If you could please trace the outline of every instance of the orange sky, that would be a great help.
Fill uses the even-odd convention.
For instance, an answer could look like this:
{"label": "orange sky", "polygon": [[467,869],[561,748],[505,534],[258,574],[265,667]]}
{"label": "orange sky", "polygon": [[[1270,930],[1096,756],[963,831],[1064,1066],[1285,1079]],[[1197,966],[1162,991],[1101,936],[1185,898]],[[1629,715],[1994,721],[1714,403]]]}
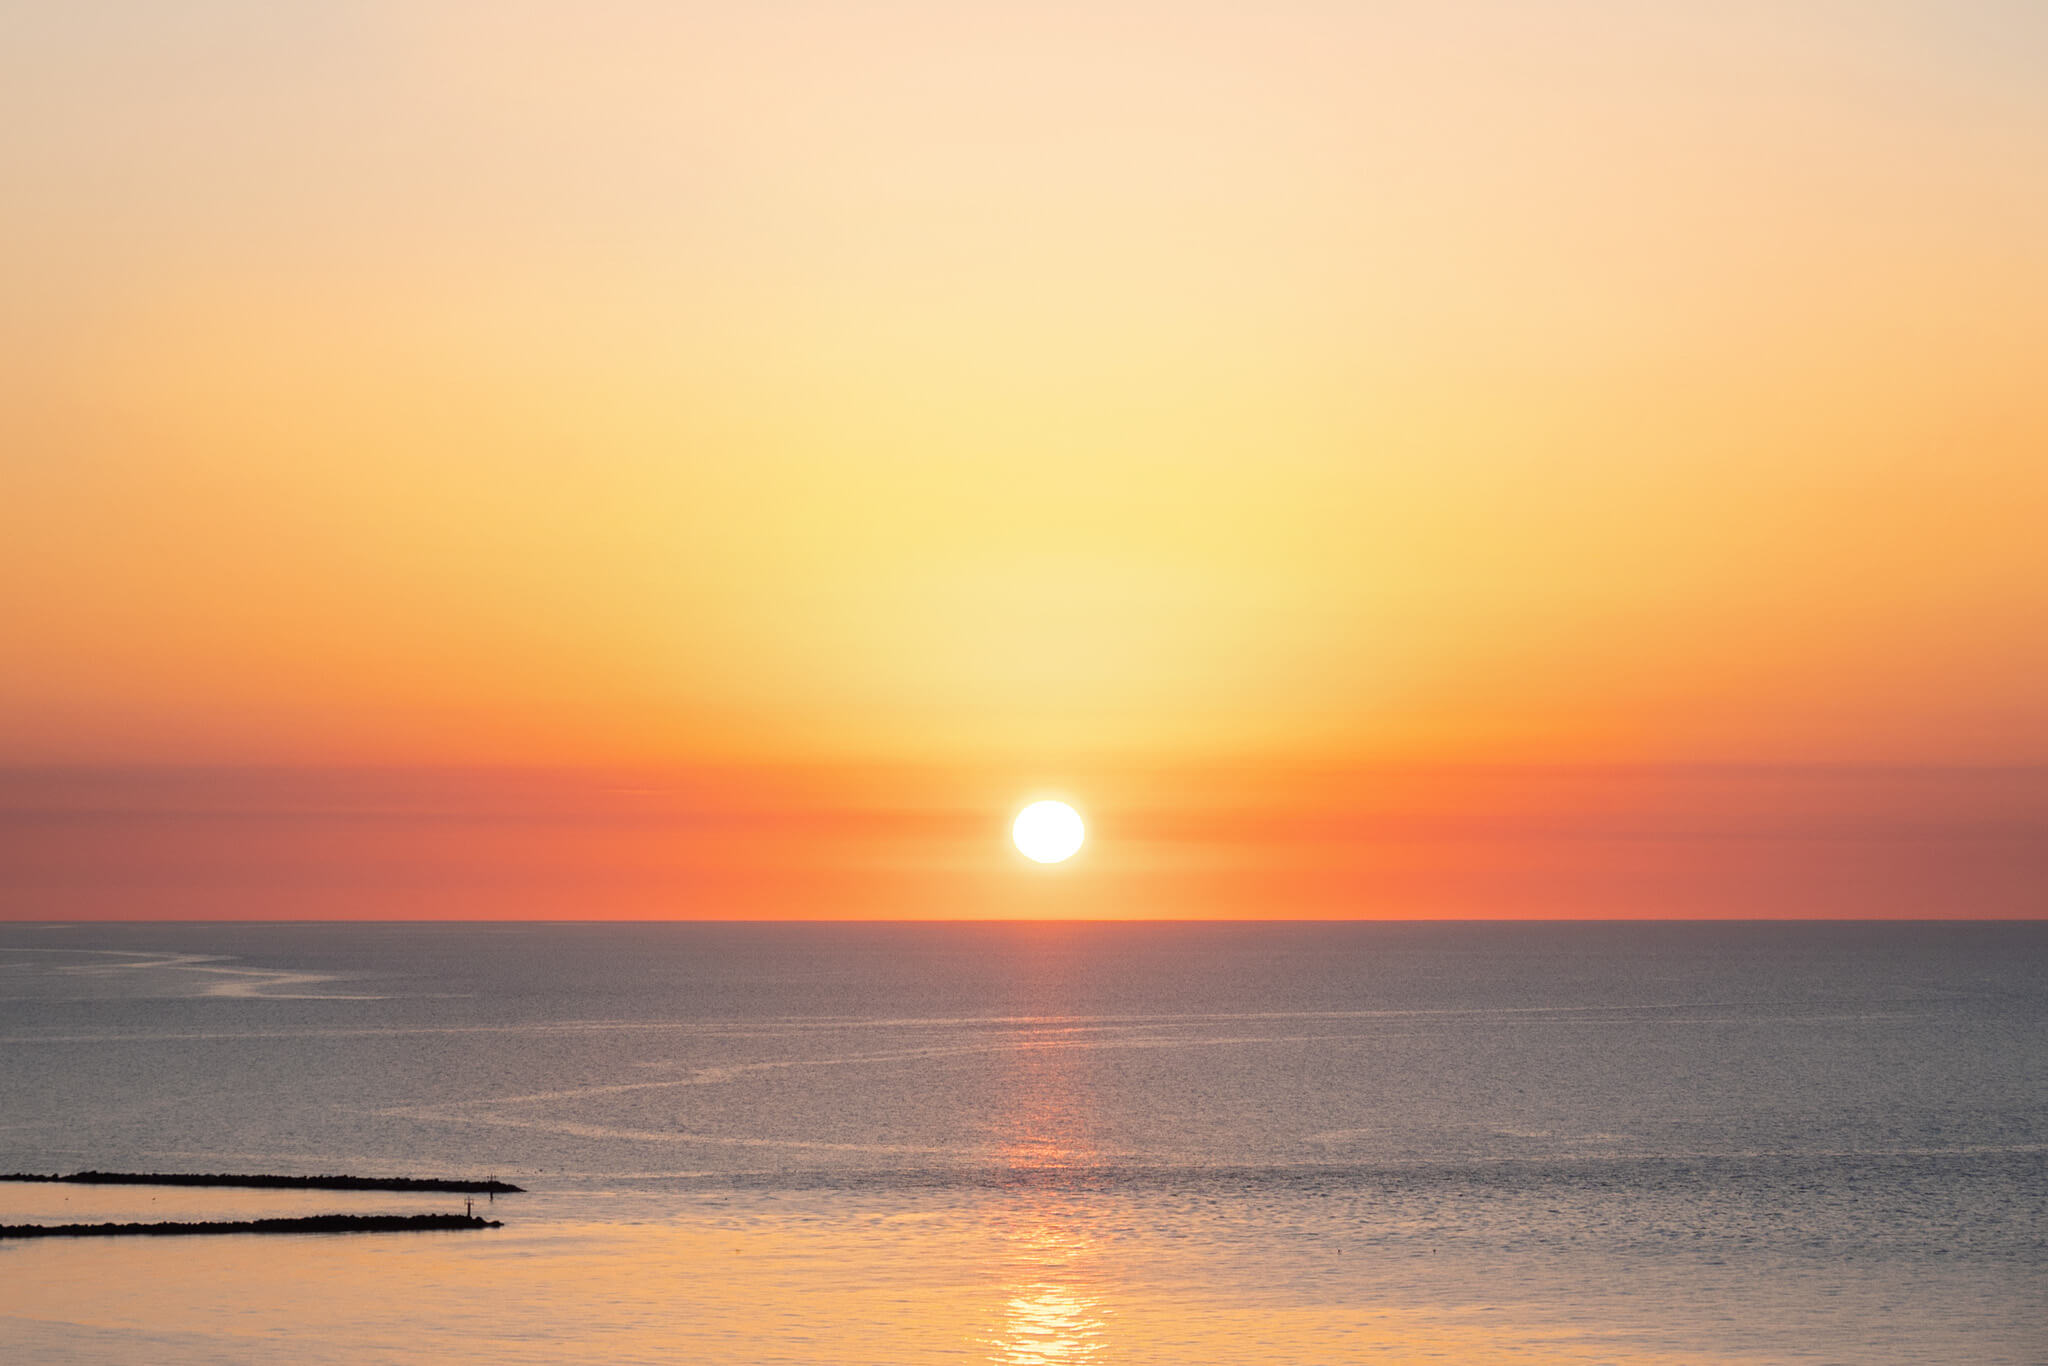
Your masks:
{"label": "orange sky", "polygon": [[[2040,792],[1990,770],[2048,763],[2048,20],[2032,0],[1457,3],[646,3],[117,1],[16,14],[0,44],[0,298],[0,765],[376,766],[402,791],[432,768],[684,773],[709,808],[772,811],[775,835],[715,893],[647,892],[629,913],[868,913],[1279,913],[1607,913],[1729,860],[1696,840],[1668,856],[1553,833],[1545,855],[1450,857],[1439,843],[1329,839],[1376,790],[1411,804],[1393,822],[1615,830],[1672,802],[1711,821],[1719,799],[1660,788],[1668,764],[1879,766],[1820,805],[1953,831],[1949,801],[1880,774],[1975,765],[2000,797],[1962,823],[2041,834]],[[1098,835],[1094,881],[1049,909],[1009,871],[979,881],[877,810],[944,808],[965,850],[1041,788],[1155,830],[1152,844]],[[1824,841],[1755,865],[1757,887],[1820,879],[1784,906],[2048,909],[2048,872],[2023,857],[1971,894],[1963,845],[1940,873],[1885,874]],[[1597,781],[1504,799],[1471,771],[1644,767],[1625,802]],[[718,862],[667,835],[638,851],[562,854],[594,887],[634,860]],[[15,882],[0,914],[42,914],[67,876]],[[1804,777],[1757,807],[1804,841]],[[280,860],[310,887],[339,874],[304,849]],[[488,854],[446,840],[428,860],[467,867]],[[1218,831],[1187,815],[1189,792],[1227,811]],[[1202,872],[1224,844],[1246,885]],[[1444,770],[1456,792],[1385,775]],[[67,799],[10,797],[11,820]],[[1757,903],[1731,882],[1712,906]]]}

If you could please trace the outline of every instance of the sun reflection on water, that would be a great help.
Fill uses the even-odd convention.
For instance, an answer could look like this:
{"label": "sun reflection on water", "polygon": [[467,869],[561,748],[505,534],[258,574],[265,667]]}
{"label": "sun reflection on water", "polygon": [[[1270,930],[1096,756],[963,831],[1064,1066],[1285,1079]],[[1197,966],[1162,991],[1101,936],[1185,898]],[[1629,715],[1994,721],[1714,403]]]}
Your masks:
{"label": "sun reflection on water", "polygon": [[1071,1231],[1045,1225],[1018,1236],[1018,1274],[1008,1283],[1001,1330],[991,1344],[991,1362],[999,1366],[1052,1366],[1097,1360],[1109,1347],[1107,1314],[1099,1297],[1085,1289],[1080,1266],[1091,1250],[1085,1238]]}
{"label": "sun reflection on water", "polygon": [[1055,1283],[1023,1288],[1009,1300],[1003,1334],[994,1344],[993,1362],[1011,1366],[1038,1366],[1096,1360],[1107,1347],[1106,1325],[1100,1315],[1096,1299]]}
{"label": "sun reflection on water", "polygon": [[1007,1253],[998,1330],[986,1343],[992,1366],[1063,1366],[1103,1359],[1110,1350],[1110,1312],[1099,1292],[1098,1249],[1089,1232],[1089,1200],[1061,1176],[1099,1163],[1086,1089],[1073,1078],[1074,1053],[1052,1044],[1018,1051],[1013,1060],[1003,1111],[994,1136],[1002,1162],[1012,1174],[1028,1178],[1008,1190],[1005,1211]]}

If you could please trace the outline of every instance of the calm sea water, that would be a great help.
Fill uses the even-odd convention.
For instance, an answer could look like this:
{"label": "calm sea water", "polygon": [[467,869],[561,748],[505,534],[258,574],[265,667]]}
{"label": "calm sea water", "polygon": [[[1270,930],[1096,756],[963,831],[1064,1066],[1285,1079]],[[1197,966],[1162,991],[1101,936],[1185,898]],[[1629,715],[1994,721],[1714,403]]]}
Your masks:
{"label": "calm sea water", "polygon": [[[531,1188],[494,1206],[508,1227],[485,1234],[0,1244],[0,1356],[9,1361],[1341,1362],[1345,1361],[2048,1362],[2048,924],[1096,925],[16,925],[0,925],[0,1170],[104,1168],[497,1176]],[[0,1187],[0,1219],[187,1217],[269,1210],[448,1208],[448,1198]]]}

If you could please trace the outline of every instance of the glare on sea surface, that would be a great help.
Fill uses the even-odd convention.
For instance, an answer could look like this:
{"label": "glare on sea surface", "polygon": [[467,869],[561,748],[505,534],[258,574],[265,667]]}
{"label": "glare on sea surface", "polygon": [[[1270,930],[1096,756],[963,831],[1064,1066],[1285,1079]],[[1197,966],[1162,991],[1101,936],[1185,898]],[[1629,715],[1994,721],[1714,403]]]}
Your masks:
{"label": "glare on sea surface", "polygon": [[1021,1275],[1009,1285],[999,1335],[990,1342],[992,1366],[1052,1366],[1095,1361],[1110,1347],[1105,1305],[1084,1286],[1083,1269],[1094,1253],[1089,1238],[1078,1229],[1047,1224],[1013,1233],[1013,1249]]}
{"label": "glare on sea surface", "polygon": [[1078,812],[1068,804],[1055,800],[1041,800],[1028,805],[1018,814],[1013,825],[1013,841],[1020,852],[1039,863],[1058,863],[1070,857],[1082,846],[1086,830]]}

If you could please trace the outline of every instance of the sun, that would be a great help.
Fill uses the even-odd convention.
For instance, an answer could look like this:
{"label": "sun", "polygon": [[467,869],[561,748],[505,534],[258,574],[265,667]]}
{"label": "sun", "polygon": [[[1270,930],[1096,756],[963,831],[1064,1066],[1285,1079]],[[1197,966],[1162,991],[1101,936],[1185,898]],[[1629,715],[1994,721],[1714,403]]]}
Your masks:
{"label": "sun", "polygon": [[1068,804],[1054,800],[1041,800],[1028,805],[1016,817],[1012,831],[1013,841],[1020,852],[1039,863],[1059,863],[1071,857],[1081,846],[1085,837],[1085,828],[1079,813]]}

